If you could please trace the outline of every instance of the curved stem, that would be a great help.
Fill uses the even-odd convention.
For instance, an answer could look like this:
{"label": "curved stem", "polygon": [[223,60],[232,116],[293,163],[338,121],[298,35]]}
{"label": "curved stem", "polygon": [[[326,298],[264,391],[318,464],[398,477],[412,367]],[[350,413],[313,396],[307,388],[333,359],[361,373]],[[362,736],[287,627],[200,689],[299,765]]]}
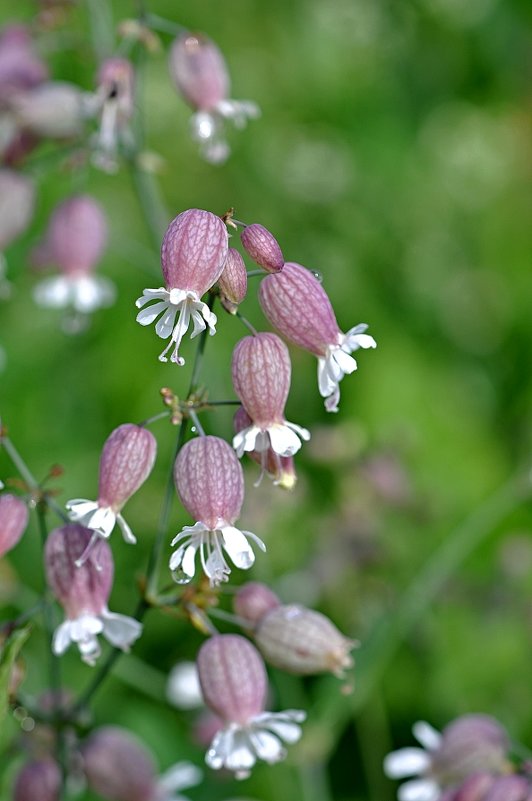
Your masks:
{"label": "curved stem", "polygon": [[238,319],[243,323],[246,328],[248,328],[254,336],[257,336],[258,332],[257,331],[251,323],[237,310],[235,314]]}

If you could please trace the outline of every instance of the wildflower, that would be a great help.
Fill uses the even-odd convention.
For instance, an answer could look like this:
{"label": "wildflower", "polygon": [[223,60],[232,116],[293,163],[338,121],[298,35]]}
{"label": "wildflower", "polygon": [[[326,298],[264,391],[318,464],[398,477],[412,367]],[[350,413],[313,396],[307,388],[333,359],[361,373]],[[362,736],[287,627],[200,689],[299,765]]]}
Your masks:
{"label": "wildflower", "polygon": [[54,265],[60,269],[62,274],[48,278],[37,284],[34,290],[35,301],[44,307],[60,308],[71,306],[78,313],[87,314],[99,308],[111,305],[115,297],[115,289],[111,282],[104,278],[95,276],[92,273],[104,250],[108,235],[107,221],[102,208],[93,198],[86,194],[72,197],[58,205],[51,217],[44,241],[37,247],[33,254],[34,263],[39,266]]}
{"label": "wildflower", "polygon": [[158,778],[152,756],[140,740],[125,729],[113,726],[105,726],[94,731],[82,748],[83,767],[90,789],[110,801],[187,801],[178,791],[198,784],[201,779],[201,771],[189,762],[179,762]]}
{"label": "wildflower", "polygon": [[[532,797],[532,785],[529,778],[517,775],[510,775],[496,778],[491,786],[485,794],[481,797],[480,801],[529,801]],[[456,801],[469,801],[465,795],[462,799],[458,794]]]}
{"label": "wildflower", "polygon": [[18,127],[39,136],[54,139],[68,139],[80,136],[83,132],[86,119],[90,116],[92,99],[89,94],[84,92],[75,84],[59,81],[51,81],[39,85],[25,91],[14,94],[9,100],[9,109]]}
{"label": "wildflower", "polygon": [[100,128],[95,141],[95,153],[93,159],[95,165],[108,172],[115,172],[117,168],[117,157],[118,147],[121,142],[127,143],[131,141],[131,133],[129,129],[129,123],[134,113],[134,72],[131,62],[123,58],[114,57],[106,60],[100,68],[98,79],[98,89],[95,96],[95,103],[100,119]]}
{"label": "wildflower", "polygon": [[[267,449],[260,451],[256,450],[248,451],[248,456],[260,465],[261,472],[255,486],[259,485],[265,472],[272,478],[275,485],[288,490],[292,490],[297,482],[297,477],[294,465],[294,460],[292,456],[281,456],[273,450],[271,444]],[[237,434],[253,425],[253,421],[243,406],[240,406],[235,413],[233,420],[234,429]]]}
{"label": "wildflower", "polygon": [[236,778],[246,778],[258,758],[272,765],[287,756],[282,741],[290,744],[298,741],[301,735],[300,723],[307,717],[302,710],[289,710],[278,713],[264,711],[267,688],[267,675],[261,656],[249,641],[238,635],[214,635],[202,645],[197,660],[199,676],[205,703],[224,723],[223,728],[214,736],[206,756],[206,764],[213,769],[225,768],[235,773]]}
{"label": "wildflower", "polygon": [[[163,239],[161,254],[162,270],[166,286],[155,289],[144,289],[142,297],[137,299],[136,306],[143,309],[137,315],[137,321],[144,326],[151,324],[159,317],[155,329],[158,336],[164,339],[170,338],[170,342],[160,355],[159,360],[164,362],[168,360],[166,354],[173,347],[170,360],[181,366],[186,362],[179,354],[179,347],[192,319],[193,327],[192,339],[208,326],[211,336],[216,330],[217,317],[200,299],[218,280],[224,268],[228,249],[228,236],[226,227],[220,218],[207,211],[192,209],[179,214],[170,224]],[[146,308],[141,308],[152,301],[157,301]]]}
{"label": "wildflower", "polygon": [[120,513],[121,509],[129,499],[140,487],[148,477],[153,467],[156,455],[157,443],[150,431],[143,427],[132,424],[123,424],[112,432],[104,444],[100,460],[98,500],[74,499],[67,502],[66,506],[70,514],[71,519],[91,529],[94,533],[92,545],[97,537],[108,538],[117,522],[121,530],[124,540],[133,545],[136,539],[129,526]]}
{"label": "wildflower", "polygon": [[280,606],[281,602],[275,593],[263,583],[251,581],[246,583],[240,587],[235,595],[233,604],[235,613],[240,617],[252,624],[256,624],[270,611]]}
{"label": "wildflower", "polygon": [[224,308],[231,314],[236,314],[239,305],[245,298],[247,291],[247,273],[244,261],[239,252],[233,248],[229,248],[225,264],[223,271],[218,280],[218,284],[220,295],[220,300]]}
{"label": "wildflower", "polygon": [[240,513],[244,496],[244,484],[242,468],[230,446],[222,439],[212,436],[202,436],[191,440],[180,450],[175,463],[174,476],[177,492],[184,507],[197,522],[192,526],[185,526],[172,542],[172,546],[178,545],[170,560],[170,567],[177,583],[188,583],[195,574],[195,557],[199,550],[202,568],[213,587],[227,580],[231,571],[224,555],[224,551],[238,568],[247,569],[254,563],[255,555],[247,539],[252,540],[264,551],[265,544],[252,532],[239,530],[234,525]]}
{"label": "wildflower", "polygon": [[111,550],[106,542],[101,539],[79,565],[80,558],[86,553],[93,534],[91,530],[76,524],[69,524],[52,531],[47,538],[45,550],[45,564],[47,579],[54,595],[64,608],[66,619],[55,631],[52,646],[53,652],[57,655],[63,654],[72,642],[77,644],[83,661],[90,665],[94,665],[101,652],[97,637],[100,633],[115,647],[128,651],[131,644],[141,635],[142,625],[133,618],[110,612],[107,605],[112,586],[114,567]]}
{"label": "wildflower", "polygon": [[4,101],[15,92],[35,87],[44,82],[48,76],[48,70],[43,61],[36,55],[31,37],[27,29],[22,25],[10,25],[0,30],[0,100]]}
{"label": "wildflower", "polygon": [[344,334],[339,329],[330,300],[316,277],[302,265],[285,262],[281,273],[264,277],[259,289],[259,301],[266,317],[285,337],[295,344],[309,351],[318,357],[318,382],[320,394],[325,398],[326,411],[337,412],[340,395],[339,383],[345,374],[349,374],[357,369],[357,363],[350,353],[360,348],[376,348],[375,339],[365,333],[367,325],[359,324]]}
{"label": "wildflower", "polygon": [[0,557],[15,547],[20,540],[27,526],[29,515],[27,505],[19,498],[11,494],[7,493],[0,495]]}
{"label": "wildflower", "polygon": [[252,224],[245,227],[241,234],[241,241],[246,251],[252,259],[268,273],[276,273],[282,270],[284,263],[284,258],[280,247],[277,241],[273,236],[266,228],[259,224]]}
{"label": "wildflower", "polygon": [[13,790],[13,801],[48,801],[59,801],[61,792],[61,772],[57,763],[52,758],[44,758],[26,763],[17,774]]}
{"label": "wildflower", "polygon": [[509,746],[506,732],[495,719],[485,715],[464,715],[451,722],[441,734],[424,722],[417,722],[413,729],[414,735],[424,748],[405,748],[387,755],[384,762],[384,771],[389,778],[401,778],[413,775],[421,778],[408,781],[399,788],[398,801],[438,801],[443,790],[456,788],[462,781],[475,772],[503,773],[507,768],[506,754]]}
{"label": "wildflower", "polygon": [[237,433],[233,439],[233,445],[239,457],[246,451],[256,451],[267,454],[269,447],[280,456],[290,456],[297,452],[301,446],[301,439],[307,440],[311,437],[307,430],[293,423],[287,422],[284,417],[284,409],[290,388],[291,366],[288,350],[284,344],[276,335],[269,333],[260,333],[253,336],[247,336],[240,340],[234,348],[232,360],[232,377],[235,391],[252,421],[251,425]]}
{"label": "wildflower", "polygon": [[248,119],[259,117],[260,112],[257,105],[250,101],[239,101],[228,99],[230,88],[230,81],[224,57],[216,45],[204,35],[200,34],[185,33],[177,38],[171,47],[169,64],[171,77],[187,103],[196,111],[191,119],[191,137],[199,144],[201,155],[208,161],[215,164],[223,163],[228,157],[230,150],[224,135],[224,120],[231,120],[237,128],[244,128]]}

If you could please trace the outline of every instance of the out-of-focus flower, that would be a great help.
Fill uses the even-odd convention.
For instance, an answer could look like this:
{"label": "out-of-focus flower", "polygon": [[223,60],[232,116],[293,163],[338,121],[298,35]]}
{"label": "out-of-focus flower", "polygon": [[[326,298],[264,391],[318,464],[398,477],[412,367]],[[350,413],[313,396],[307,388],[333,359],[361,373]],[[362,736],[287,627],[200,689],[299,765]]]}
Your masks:
{"label": "out-of-focus flower", "polygon": [[198,708],[203,705],[202,698],[197,669],[195,662],[187,661],[181,661],[172,668],[168,676],[166,690],[166,696],[169,702],[178,709],[189,710]]}
{"label": "out-of-focus flower", "polygon": [[234,597],[233,605],[236,615],[253,624],[258,624],[261,619],[270,611],[280,606],[281,603],[277,595],[265,584],[251,581],[246,583],[240,587]]}
{"label": "out-of-focus flower", "polygon": [[399,801],[438,801],[444,789],[455,789],[470,775],[477,772],[504,773],[508,766],[507,755],[509,743],[506,731],[495,719],[485,715],[463,715],[447,725],[441,734],[425,722],[417,722],[413,729],[414,735],[424,748],[405,748],[387,755],[384,762],[384,771],[389,778],[403,778],[409,776],[421,776],[403,784],[399,789],[398,795]]}
{"label": "out-of-focus flower", "polygon": [[282,270],[284,263],[284,258],[280,247],[274,236],[263,226],[259,224],[252,224],[245,227],[241,234],[241,241],[246,251],[252,259],[268,273],[276,273]]}
{"label": "out-of-focus flower", "polygon": [[172,542],[172,546],[178,545],[170,560],[170,567],[177,583],[188,583],[195,574],[195,558],[198,550],[202,567],[213,587],[227,580],[231,571],[224,555],[224,551],[238,568],[247,569],[254,563],[255,557],[248,538],[265,551],[264,543],[252,532],[239,530],[234,525],[240,513],[244,497],[244,483],[242,469],[232,448],[222,439],[212,436],[202,436],[191,440],[179,451],[174,468],[174,476],[176,488],[183,506],[197,522],[192,526],[185,526]]}
{"label": "out-of-focus flower", "polygon": [[[166,287],[144,290],[142,297],[137,299],[136,306],[142,309],[137,315],[137,321],[144,326],[151,324],[159,317],[155,327],[157,335],[164,339],[170,338],[170,342],[159,356],[160,361],[167,361],[167,352],[172,348],[171,361],[181,366],[186,362],[179,354],[179,347],[192,319],[194,328],[191,337],[195,337],[208,326],[211,335],[215,333],[217,317],[200,298],[218,281],[224,267],[228,249],[228,236],[226,227],[220,218],[209,212],[196,209],[190,209],[180,214],[170,223],[163,240],[161,254],[162,271]],[[152,301],[156,301],[146,308],[142,308]]]}
{"label": "out-of-focus flower", "polygon": [[[295,470],[294,461],[292,456],[281,456],[276,453],[270,445],[266,450],[261,451],[257,450],[248,451],[248,456],[261,466],[261,473],[255,485],[260,484],[265,471],[273,480],[275,485],[279,486],[284,489],[291,490],[294,488],[297,481],[297,475]],[[242,431],[249,429],[253,425],[253,421],[242,405],[237,410],[233,419],[234,429],[237,434]]]}
{"label": "out-of-focus flower", "polygon": [[98,87],[95,97],[95,103],[100,120],[100,128],[95,141],[95,150],[93,158],[95,165],[108,172],[115,172],[118,168],[117,157],[120,143],[129,144],[132,139],[129,124],[134,112],[134,71],[131,62],[123,58],[113,57],[105,61],[100,68],[98,79]]}
{"label": "out-of-focus flower", "polygon": [[311,437],[307,430],[293,423],[287,422],[284,416],[284,410],[290,388],[291,374],[291,365],[288,350],[282,341],[274,334],[262,332],[256,335],[244,337],[235,346],[232,358],[232,378],[235,391],[252,421],[251,425],[237,433],[233,439],[233,445],[239,456],[248,451],[266,452],[265,463],[269,447],[280,456],[290,456],[297,452],[301,446],[301,439],[307,440]]}
{"label": "out-of-focus flower", "polygon": [[55,631],[52,646],[55,655],[62,655],[73,642],[77,644],[83,661],[90,665],[94,665],[101,652],[97,637],[100,633],[115,647],[128,651],[131,644],[141,635],[142,625],[133,618],[110,612],[107,605],[112,586],[114,569],[113,557],[107,542],[100,540],[78,567],[79,560],[86,552],[93,534],[91,530],[76,524],[70,524],[54,530],[48,536],[45,548],[45,566],[48,583],[54,595],[63,607],[67,618]]}
{"label": "out-of-focus flower", "polygon": [[26,28],[22,25],[10,25],[0,30],[0,103],[6,100],[15,92],[32,88],[44,82],[48,76],[48,71],[45,64],[35,52],[31,36]]}
{"label": "out-of-focus flower", "polygon": [[72,519],[89,528],[94,532],[93,541],[99,537],[108,538],[118,522],[125,542],[134,544],[136,539],[120,512],[123,506],[145,481],[151,472],[156,457],[157,445],[155,438],[148,429],[132,424],[123,424],[112,432],[104,444],[100,460],[98,500],[74,499],[67,502],[66,506]]}
{"label": "out-of-focus flower", "polygon": [[51,217],[44,240],[33,252],[33,261],[38,266],[53,265],[61,269],[61,274],[45,279],[34,287],[34,300],[42,306],[54,308],[72,307],[78,313],[87,314],[99,308],[111,305],[115,298],[115,288],[109,280],[92,274],[104,250],[108,235],[107,221],[102,207],[89,195],[78,195],[70,198],[58,205]]}
{"label": "out-of-focus flower", "polygon": [[272,764],[284,758],[286,753],[283,743],[296,743],[302,734],[299,724],[307,717],[302,710],[289,710],[279,713],[264,712],[267,687],[267,675],[261,656],[254,646],[246,639],[238,635],[214,635],[202,645],[197,659],[200,682],[205,703],[226,724],[215,736],[206,755],[206,764],[213,769],[225,768],[235,773],[236,778],[246,778],[258,758]]}
{"label": "out-of-focus flower", "polygon": [[27,526],[29,514],[26,503],[19,498],[11,494],[7,493],[0,495],[0,557],[17,545],[21,538]]}
{"label": "out-of-focus flower", "polygon": [[13,801],[59,801],[61,784],[61,771],[56,762],[49,758],[28,762],[19,772],[15,780],[13,791]]}
{"label": "out-of-focus flower", "polygon": [[198,784],[201,779],[201,771],[191,763],[185,762],[177,763],[158,778],[152,756],[140,740],[128,731],[119,727],[109,726],[96,729],[82,748],[83,767],[90,789],[109,801],[187,801],[178,791]]}
{"label": "out-of-focus flower", "polygon": [[223,271],[218,280],[218,286],[220,294],[220,300],[224,308],[231,314],[236,314],[239,305],[245,298],[247,291],[247,273],[244,261],[240,253],[235,248],[229,248]]}
{"label": "out-of-focus flower", "polygon": [[[2,252],[19,236],[24,232],[30,223],[34,212],[35,189],[33,181],[29,178],[11,169],[0,169],[0,262],[3,262]],[[0,284],[2,280],[2,270],[0,264]]]}
{"label": "out-of-focus flower", "polygon": [[260,112],[258,106],[252,101],[238,101],[229,99],[230,81],[225,60],[220,50],[212,41],[202,34],[185,33],[177,38],[171,47],[169,64],[171,77],[187,103],[196,111],[191,119],[191,134],[193,139],[199,143],[201,155],[208,161],[215,164],[222,163],[227,159],[230,150],[224,134],[225,120],[231,120],[236,128],[243,128],[248,119],[259,117]]}
{"label": "out-of-focus flower", "polygon": [[9,108],[18,127],[42,137],[57,139],[69,139],[79,136],[83,132],[86,119],[91,115],[91,97],[77,86],[67,82],[55,81],[41,84],[31,89],[16,94],[11,97],[9,103]]}
{"label": "out-of-focus flower", "polygon": [[302,265],[291,263],[285,263],[281,272],[267,276],[262,280],[259,290],[259,301],[266,317],[285,337],[295,344],[309,351],[318,357],[318,382],[320,394],[325,398],[326,411],[337,412],[340,395],[339,383],[343,376],[357,370],[357,363],[350,353],[360,348],[376,348],[375,339],[365,333],[367,325],[359,324],[344,334],[340,330],[330,300],[317,278]]}
{"label": "out-of-focus flower", "polygon": [[[481,796],[481,801],[531,801],[532,797],[532,785],[529,778],[523,776],[513,775],[497,777],[491,786],[484,795]],[[468,798],[461,798],[458,794],[455,801],[468,801]]]}

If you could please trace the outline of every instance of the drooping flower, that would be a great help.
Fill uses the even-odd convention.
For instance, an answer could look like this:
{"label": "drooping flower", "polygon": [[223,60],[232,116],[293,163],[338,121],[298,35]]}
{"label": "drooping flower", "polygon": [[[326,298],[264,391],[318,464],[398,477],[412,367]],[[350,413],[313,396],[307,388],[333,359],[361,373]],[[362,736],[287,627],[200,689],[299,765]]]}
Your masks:
{"label": "drooping flower", "polygon": [[[159,317],[155,327],[157,335],[164,339],[170,338],[170,342],[159,356],[160,361],[167,361],[167,352],[172,348],[171,361],[181,366],[186,362],[179,354],[179,347],[192,319],[193,327],[192,339],[208,326],[211,335],[215,333],[217,318],[206,303],[200,299],[218,280],[224,268],[228,249],[228,236],[226,227],[220,218],[210,212],[196,209],[190,209],[180,214],[170,223],[163,240],[161,252],[161,262],[165,286],[157,289],[145,289],[142,296],[136,300],[137,307],[142,309],[137,315],[137,321],[144,326],[151,324]],[[146,308],[142,308],[152,301],[156,301]]]}
{"label": "drooping flower", "polygon": [[199,677],[205,703],[223,722],[224,726],[214,737],[206,755],[206,764],[213,769],[225,768],[235,773],[236,778],[246,778],[258,758],[272,765],[287,756],[283,743],[296,743],[301,735],[300,723],[306,718],[305,712],[296,709],[277,713],[264,711],[267,689],[267,676],[263,661],[258,651],[250,642],[240,635],[227,634],[213,636],[202,645],[197,658]]}
{"label": "drooping flower", "polygon": [[51,758],[38,759],[27,763],[21,768],[16,777],[13,790],[13,801],[50,801],[59,801],[61,788],[61,772],[57,763]]}
{"label": "drooping flower", "polygon": [[98,87],[95,97],[95,104],[100,122],[100,128],[95,140],[93,162],[97,166],[110,173],[115,172],[118,168],[117,160],[120,143],[128,144],[132,138],[129,126],[134,110],[134,73],[133,66],[129,60],[117,56],[106,60],[101,66],[98,77]]}
{"label": "drooping flower", "polygon": [[235,391],[252,421],[251,425],[237,433],[233,439],[233,445],[239,457],[246,451],[257,451],[265,454],[265,467],[269,447],[280,456],[290,456],[297,452],[301,446],[301,439],[307,440],[311,437],[307,430],[293,423],[287,422],[284,416],[284,410],[290,388],[291,366],[288,350],[282,341],[275,334],[262,332],[256,335],[244,337],[235,346],[232,358],[232,378]]}
{"label": "drooping flower", "polygon": [[199,144],[201,155],[208,161],[216,164],[223,163],[228,157],[230,150],[224,135],[224,120],[231,120],[237,128],[243,128],[248,119],[259,117],[260,112],[258,106],[252,101],[238,101],[229,99],[230,81],[224,57],[218,47],[203,34],[185,33],[177,38],[171,47],[169,64],[171,77],[185,100],[196,111],[191,119],[191,136]]}
{"label": "drooping flower", "polygon": [[94,731],[82,748],[82,764],[90,789],[109,801],[187,801],[179,791],[198,784],[201,779],[201,771],[191,763],[179,762],[158,778],[151,754],[140,740],[125,729],[115,726],[105,726]]}
{"label": "drooping flower", "polygon": [[195,557],[199,550],[202,569],[213,587],[228,579],[230,571],[224,552],[238,568],[247,569],[254,563],[255,557],[248,538],[265,551],[264,543],[252,532],[239,530],[234,525],[240,513],[244,497],[244,484],[242,468],[231,447],[222,439],[212,436],[202,436],[191,440],[179,451],[174,468],[174,476],[177,492],[184,507],[197,522],[192,526],[185,526],[172,542],[172,546],[178,546],[170,558],[170,567],[177,583],[188,583],[195,575]]}
{"label": "drooping flower", "polygon": [[56,655],[62,655],[73,642],[77,644],[83,661],[93,666],[101,653],[97,637],[100,633],[115,647],[128,651],[131,644],[141,635],[142,625],[133,618],[110,612],[107,605],[112,586],[114,569],[112,554],[107,542],[101,540],[90,550],[80,565],[80,560],[87,551],[93,535],[91,530],[76,524],[69,524],[51,531],[47,539],[45,549],[45,566],[48,583],[54,595],[64,608],[66,620],[55,630],[52,647]]}
{"label": "drooping flower", "polygon": [[126,542],[134,544],[136,539],[120,512],[122,508],[129,499],[140,487],[148,477],[153,467],[156,455],[157,445],[155,438],[148,429],[132,424],[123,424],[112,432],[104,444],[100,460],[98,500],[74,499],[67,502],[66,506],[73,520],[94,531],[92,545],[97,537],[108,538],[117,522]]}
{"label": "drooping flower", "polygon": [[280,247],[274,236],[263,226],[259,224],[252,224],[245,227],[241,234],[241,241],[246,251],[252,259],[268,273],[276,273],[282,270],[284,263],[284,258]]}
{"label": "drooping flower", "polygon": [[20,540],[27,526],[29,514],[27,505],[23,500],[11,494],[5,493],[0,496],[0,557],[15,547]]}
{"label": "drooping flower", "polygon": [[35,301],[42,306],[56,308],[71,307],[80,314],[87,314],[99,308],[111,305],[115,298],[115,286],[107,279],[93,275],[93,271],[105,248],[108,235],[108,228],[105,214],[99,203],[86,194],[70,198],[58,205],[51,217],[44,240],[34,251],[33,260],[37,266],[53,265],[60,269],[61,274],[45,279],[36,285],[34,292]]}
{"label": "drooping flower", "polygon": [[306,267],[290,262],[285,263],[281,272],[267,276],[262,280],[259,290],[259,300],[265,315],[275,328],[293,343],[309,351],[318,357],[318,383],[321,396],[325,398],[325,408],[331,412],[337,412],[340,395],[339,383],[345,374],[349,374],[357,369],[357,363],[350,354],[357,349],[376,348],[375,339],[365,333],[367,325],[359,324],[344,334],[340,330],[330,300],[318,279]]}
{"label": "drooping flower", "polygon": [[236,314],[239,305],[245,298],[247,291],[247,273],[244,261],[240,253],[235,248],[229,248],[224,268],[218,280],[218,286],[220,294],[220,302],[227,311],[232,314]]}
{"label": "drooping flower", "polygon": [[398,801],[440,801],[443,791],[456,788],[470,775],[477,772],[504,773],[508,767],[507,755],[509,743],[506,731],[495,719],[485,715],[464,715],[449,723],[441,734],[425,722],[417,722],[413,728],[414,735],[424,748],[405,748],[387,755],[384,762],[384,771],[389,778],[420,776],[401,785],[398,792]]}
{"label": "drooping flower", "polygon": [[[255,486],[259,485],[265,472],[272,478],[275,485],[287,490],[293,490],[297,481],[297,475],[295,469],[293,456],[281,456],[272,449],[271,444],[266,450],[260,451],[256,450],[248,451],[248,456],[261,466],[261,472]],[[240,406],[235,413],[233,420],[234,429],[237,434],[242,431],[249,429],[254,423],[243,406]]]}

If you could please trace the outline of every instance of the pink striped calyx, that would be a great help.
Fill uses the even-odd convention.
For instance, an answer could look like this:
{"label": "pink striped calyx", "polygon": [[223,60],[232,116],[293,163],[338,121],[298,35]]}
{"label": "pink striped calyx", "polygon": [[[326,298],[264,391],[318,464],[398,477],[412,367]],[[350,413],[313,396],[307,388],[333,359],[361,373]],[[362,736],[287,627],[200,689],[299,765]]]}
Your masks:
{"label": "pink striped calyx", "polygon": [[159,318],[155,326],[156,334],[163,339],[170,338],[170,342],[160,355],[158,360],[168,362],[167,352],[173,348],[170,360],[181,366],[186,362],[179,354],[180,344],[192,320],[193,326],[192,339],[208,326],[210,335],[215,334],[217,318],[206,303],[201,301],[201,296],[216,283],[223,271],[228,251],[228,236],[226,227],[221,219],[210,212],[197,209],[191,209],[179,214],[170,224],[162,241],[161,260],[165,287],[144,290],[142,297],[137,299],[136,306],[141,309],[136,318],[142,326],[149,325]]}
{"label": "pink striped calyx", "polygon": [[229,248],[224,268],[222,273],[218,281],[218,285],[220,296],[220,302],[227,311],[232,314],[236,314],[239,304],[243,301],[246,296],[247,290],[247,273],[244,261],[240,253],[235,248]]}
{"label": "pink striped calyx", "polygon": [[241,234],[241,241],[246,251],[251,258],[268,273],[278,273],[283,269],[284,259],[281,249],[277,241],[270,231],[263,226],[255,223],[245,227]]}
{"label": "pink striped calyx", "polygon": [[0,558],[17,545],[25,531],[27,527],[29,516],[28,508],[25,502],[16,496],[9,493],[0,494]]}
{"label": "pink striped calyx", "polygon": [[337,412],[340,395],[339,383],[345,374],[349,374],[357,370],[357,364],[351,353],[360,348],[366,349],[376,347],[375,339],[365,333],[367,324],[359,324],[344,334],[340,330],[330,301],[321,284],[312,272],[298,264],[290,262],[284,265],[282,272],[267,276],[262,280],[259,290],[259,300],[264,313],[272,325],[284,336],[294,344],[309,351],[318,357],[318,384],[320,393],[325,399],[326,411]]}
{"label": "pink striped calyx", "polygon": [[247,539],[250,539],[264,551],[265,545],[253,532],[243,531],[233,526],[240,513],[244,497],[244,484],[242,468],[231,446],[220,438],[212,436],[201,436],[191,440],[183,446],[176,459],[174,473],[176,489],[183,506],[196,521],[193,526],[185,526],[172,542],[177,548],[171,556],[170,567],[177,583],[187,583],[195,576],[195,554],[199,551],[202,568],[213,587],[227,580],[231,571],[224,554],[228,555],[234,565],[244,570],[251,567],[256,557]]}
{"label": "pink striped calyx", "polygon": [[40,759],[36,759],[26,763],[19,771],[15,779],[13,791],[13,801],[34,801],[38,799],[42,801],[59,801],[60,797],[62,780],[60,766],[50,757]]}
{"label": "pink striped calyx", "polygon": [[281,603],[277,595],[265,584],[258,582],[250,581],[240,587],[234,597],[233,604],[235,614],[254,625],[259,623],[266,614],[272,610],[280,606]]}
{"label": "pink striped calyx", "polygon": [[239,431],[233,439],[233,445],[239,457],[246,451],[267,452],[270,447],[279,456],[290,456],[297,452],[301,446],[301,439],[307,440],[311,437],[307,430],[293,423],[287,422],[284,416],[284,410],[290,387],[291,373],[291,365],[287,346],[274,334],[261,332],[256,335],[244,337],[235,346],[232,358],[232,376],[234,389],[252,422],[250,426]]}

